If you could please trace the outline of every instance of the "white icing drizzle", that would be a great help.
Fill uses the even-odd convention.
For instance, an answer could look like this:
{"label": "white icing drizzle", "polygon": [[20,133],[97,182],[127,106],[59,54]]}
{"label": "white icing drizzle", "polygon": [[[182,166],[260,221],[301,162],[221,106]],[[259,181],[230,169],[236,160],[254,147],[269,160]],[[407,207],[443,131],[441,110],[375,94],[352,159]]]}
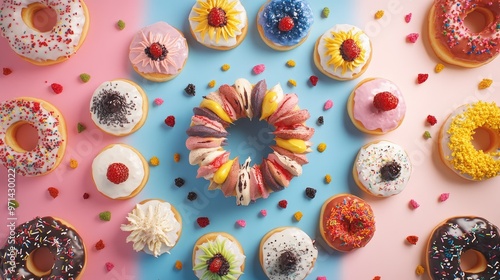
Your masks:
{"label": "white icing drizzle", "polygon": [[[68,57],[74,54],[78,45],[79,45],[86,20],[82,3],[78,0],[46,0],[42,1],[38,0],[4,0],[2,8],[0,10],[0,27],[4,36],[7,40],[14,51],[21,56],[37,61],[56,60],[61,57]],[[22,9],[28,8],[28,5],[40,2],[54,10],[57,15],[57,21],[51,32],[41,32],[28,26],[22,19]]]}
{"label": "white icing drizzle", "polygon": [[[374,195],[386,197],[398,194],[404,189],[408,182],[411,174],[411,163],[407,154],[403,148],[393,143],[386,141],[380,141],[380,142],[368,145],[367,147],[360,149],[355,165],[355,169],[359,180],[368,191]],[[401,173],[395,180],[389,181],[383,180],[380,171],[383,166],[392,161],[396,161],[401,167]]]}
{"label": "white icing drizzle", "polygon": [[238,180],[236,186],[236,203],[237,205],[241,205],[248,206],[251,200],[250,191],[250,165],[251,159],[249,156],[245,161],[243,165],[241,167],[238,174]]}
{"label": "white icing drizzle", "polygon": [[[270,280],[289,280],[304,279],[313,270],[315,259],[317,258],[318,252],[309,236],[303,231],[298,228],[290,227],[278,232],[273,233],[263,244],[261,251],[265,273]],[[286,275],[280,274],[278,259],[281,254],[288,250],[292,252],[298,257],[298,262],[295,271],[292,272]]]}
{"label": "white icing drizzle", "polygon": [[[146,102],[136,86],[128,82],[121,80],[105,81],[94,91],[90,103],[90,107],[91,117],[93,121],[99,128],[108,133],[119,136],[127,134],[131,132],[141,120],[145,112],[143,110],[143,103]],[[125,119],[118,122],[116,121],[109,121],[110,117],[103,116],[103,112],[99,111],[97,102],[101,99],[103,95],[109,94],[110,92],[117,93],[126,99],[126,105],[118,113],[122,114]]]}
{"label": "white icing drizzle", "polygon": [[175,216],[170,203],[157,200],[150,200],[143,204],[137,204],[135,208],[127,215],[128,224],[122,224],[120,228],[124,231],[130,231],[130,235],[126,238],[126,242],[133,242],[133,249],[138,252],[142,250],[146,253],[157,257],[164,253],[170,253],[170,251],[176,244],[179,238],[179,234],[181,229],[181,225]]}
{"label": "white icing drizzle", "polygon": [[[114,144],[109,148],[104,150],[95,157],[92,164],[92,173],[93,179],[98,190],[105,195],[114,199],[127,197],[133,193],[135,189],[137,189],[143,181],[145,174],[144,168],[148,168],[143,165],[143,159],[137,153],[126,146],[121,144]],[[124,183],[116,184],[109,181],[106,176],[108,167],[113,163],[123,163],[128,167],[129,173],[128,179]]]}

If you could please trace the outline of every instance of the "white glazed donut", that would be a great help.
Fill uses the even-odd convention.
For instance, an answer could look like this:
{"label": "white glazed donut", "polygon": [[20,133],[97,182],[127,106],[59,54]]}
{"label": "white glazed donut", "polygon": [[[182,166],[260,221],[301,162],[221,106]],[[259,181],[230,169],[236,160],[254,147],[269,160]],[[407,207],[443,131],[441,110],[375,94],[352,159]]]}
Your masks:
{"label": "white glazed donut", "polygon": [[[66,146],[66,125],[60,112],[54,106],[47,102],[39,99],[28,97],[21,97],[16,99],[0,102],[0,162],[8,168],[14,168],[18,174],[25,176],[35,176],[47,174],[56,168],[62,160]],[[38,143],[34,149],[27,151],[22,148],[18,143],[16,137],[17,128],[25,124],[29,124],[33,126],[37,129],[38,139]]]}
{"label": "white glazed donut", "polygon": [[[89,27],[89,22],[88,9],[82,0],[4,0],[3,5],[0,11],[0,26],[3,35],[7,40],[14,51],[25,60],[37,65],[48,65],[58,63],[67,59],[77,51],[84,41]],[[49,32],[42,32],[37,29],[34,18],[38,16],[42,12],[49,9],[54,11],[54,25]]]}
{"label": "white glazed donut", "polygon": [[360,188],[369,194],[381,197],[386,197],[398,194],[405,188],[410,178],[412,166],[409,158],[405,150],[399,145],[386,141],[374,141],[363,146],[359,151],[353,167],[353,172],[354,180]]}

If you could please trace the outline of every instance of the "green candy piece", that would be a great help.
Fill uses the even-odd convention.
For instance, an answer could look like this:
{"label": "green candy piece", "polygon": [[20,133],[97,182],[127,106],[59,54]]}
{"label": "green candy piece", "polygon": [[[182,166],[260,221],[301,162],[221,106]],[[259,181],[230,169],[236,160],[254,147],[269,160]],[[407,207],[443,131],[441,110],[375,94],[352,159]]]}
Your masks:
{"label": "green candy piece", "polygon": [[83,132],[86,128],[86,126],[84,124],[80,123],[77,124],[77,129],[78,133],[79,133]]}
{"label": "green candy piece", "polygon": [[431,138],[431,135],[429,131],[425,131],[423,135],[424,139],[428,139]]}
{"label": "green candy piece", "polygon": [[86,73],[81,73],[83,74],[79,74],[81,75],[79,76],[82,82],[87,83],[90,79],[90,75]]}
{"label": "green candy piece", "polygon": [[327,18],[329,15],[330,11],[328,7],[324,7],[326,8],[323,8],[322,12],[322,16],[323,18]]}
{"label": "green candy piece", "polygon": [[17,208],[19,207],[19,202],[16,200],[9,200],[8,206],[10,207]]}
{"label": "green candy piece", "polygon": [[110,221],[111,219],[111,212],[109,211],[105,211],[100,213],[99,212],[99,216],[100,220],[105,221]]}
{"label": "green candy piece", "polygon": [[117,26],[119,30],[123,30],[125,27],[125,22],[123,20],[119,20],[117,23]]}

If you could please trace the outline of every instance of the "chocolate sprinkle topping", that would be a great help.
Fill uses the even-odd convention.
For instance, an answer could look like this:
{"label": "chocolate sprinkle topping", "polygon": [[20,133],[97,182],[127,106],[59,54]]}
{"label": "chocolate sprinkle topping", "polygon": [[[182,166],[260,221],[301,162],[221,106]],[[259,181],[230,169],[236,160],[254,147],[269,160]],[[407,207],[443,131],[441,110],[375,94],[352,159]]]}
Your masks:
{"label": "chocolate sprinkle topping", "polygon": [[401,165],[395,161],[391,161],[385,165],[380,169],[380,173],[384,181],[391,181],[397,179],[400,175],[401,169]]}
{"label": "chocolate sprinkle topping", "polygon": [[129,119],[128,121],[126,117],[132,113],[129,112],[137,110],[135,104],[132,100],[127,102],[128,97],[128,93],[121,93],[112,89],[104,89],[93,97],[90,112],[95,114],[98,120],[99,124],[114,127],[123,127],[123,125],[129,123]]}
{"label": "chocolate sprinkle topping", "polygon": [[280,273],[285,275],[290,274],[290,273],[295,271],[296,269],[297,264],[298,260],[297,256],[291,251],[287,250],[288,251],[285,251],[279,256],[278,261],[278,267],[280,271]]}

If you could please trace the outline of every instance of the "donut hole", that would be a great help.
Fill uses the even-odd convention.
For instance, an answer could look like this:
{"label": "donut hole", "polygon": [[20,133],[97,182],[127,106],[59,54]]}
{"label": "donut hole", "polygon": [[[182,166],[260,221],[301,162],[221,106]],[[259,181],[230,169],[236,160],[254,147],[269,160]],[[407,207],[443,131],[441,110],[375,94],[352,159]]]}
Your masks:
{"label": "donut hole", "polygon": [[48,32],[52,30],[56,26],[57,22],[57,14],[55,10],[39,2],[38,2],[27,5],[27,7],[22,9],[21,15],[26,25],[32,29],[36,30],[40,32]]}
{"label": "donut hole", "polygon": [[14,150],[18,152],[22,152],[31,151],[35,149],[38,143],[38,131],[36,127],[32,124],[27,122],[20,121],[12,125],[7,129],[6,134],[7,135],[6,140],[6,144]]}
{"label": "donut hole", "polygon": [[473,249],[470,249],[463,252],[462,253],[460,257],[460,267],[462,271],[469,273],[478,273],[483,272],[487,267],[486,263],[487,265],[486,259],[484,255],[478,251]]}
{"label": "donut hole", "polygon": [[491,129],[483,127],[479,127],[474,130],[474,132],[472,136],[472,143],[475,148],[475,149],[484,151],[485,152],[491,152],[496,150],[497,149],[496,145],[498,138],[497,134]]}
{"label": "donut hole", "polygon": [[51,274],[53,268],[55,263],[55,255],[46,247],[40,247],[31,252],[28,256],[26,264],[27,269],[34,275],[38,277],[43,277]]}
{"label": "donut hole", "polygon": [[464,25],[473,33],[479,33],[486,29],[487,26],[492,22],[492,18],[493,16],[492,12],[486,9],[482,8],[477,8],[468,13],[464,19]]}
{"label": "donut hole", "polygon": [[241,118],[236,120],[232,126],[227,129],[229,133],[227,143],[228,141],[227,149],[234,156],[238,156],[240,160],[244,161],[247,157],[251,157],[253,159],[258,159],[267,158],[268,154],[273,152],[270,147],[274,142],[273,127],[265,121],[251,120],[248,118]]}

